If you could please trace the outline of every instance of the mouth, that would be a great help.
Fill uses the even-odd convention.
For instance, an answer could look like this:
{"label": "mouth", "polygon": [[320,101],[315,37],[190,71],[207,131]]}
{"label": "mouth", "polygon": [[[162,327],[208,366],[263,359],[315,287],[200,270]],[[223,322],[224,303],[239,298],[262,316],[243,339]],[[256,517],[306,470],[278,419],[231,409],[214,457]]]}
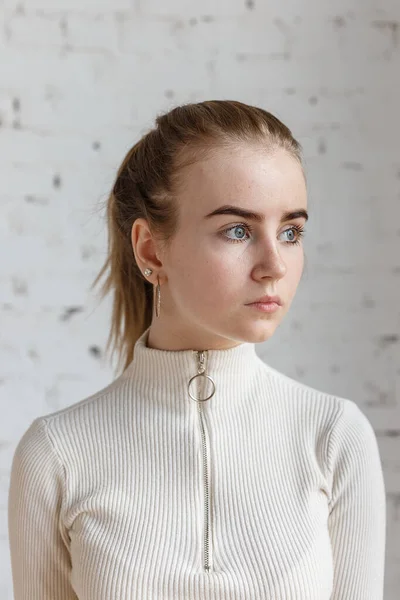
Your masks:
{"label": "mouth", "polygon": [[263,312],[269,313],[274,312],[280,308],[279,304],[275,302],[256,302],[245,305],[254,308]]}
{"label": "mouth", "polygon": [[278,304],[276,305],[281,306],[284,304],[279,296],[264,296],[262,297],[257,299],[251,303],[246,304],[248,305],[259,304]]}

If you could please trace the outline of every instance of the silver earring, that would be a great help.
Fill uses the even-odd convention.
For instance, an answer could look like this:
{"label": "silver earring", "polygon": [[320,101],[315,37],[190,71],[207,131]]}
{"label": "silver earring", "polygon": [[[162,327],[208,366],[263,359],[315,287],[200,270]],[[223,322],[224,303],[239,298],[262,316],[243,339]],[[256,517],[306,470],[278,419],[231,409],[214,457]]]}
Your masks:
{"label": "silver earring", "polygon": [[157,296],[156,313],[156,317],[159,317],[160,315],[161,294],[160,287],[159,278],[157,274],[158,285],[157,283]]}
{"label": "silver earring", "polygon": [[[161,294],[159,278],[157,274],[157,282],[158,280],[156,291],[156,317],[160,317]],[[144,272],[145,275],[148,276],[153,272],[151,268],[146,268]]]}

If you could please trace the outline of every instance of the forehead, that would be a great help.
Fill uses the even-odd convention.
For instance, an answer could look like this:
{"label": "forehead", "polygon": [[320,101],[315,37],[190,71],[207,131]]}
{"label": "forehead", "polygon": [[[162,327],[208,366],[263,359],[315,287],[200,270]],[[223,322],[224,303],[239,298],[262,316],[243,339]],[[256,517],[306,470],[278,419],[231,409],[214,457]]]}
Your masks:
{"label": "forehead", "polygon": [[248,147],[233,149],[217,149],[207,159],[196,162],[186,168],[183,175],[183,183],[179,197],[182,217],[191,218],[198,218],[218,207],[221,204],[235,203],[262,212],[267,216],[277,211],[289,209],[294,206],[306,208],[307,198],[306,184],[301,166],[297,160],[281,148],[271,155],[260,149]]}

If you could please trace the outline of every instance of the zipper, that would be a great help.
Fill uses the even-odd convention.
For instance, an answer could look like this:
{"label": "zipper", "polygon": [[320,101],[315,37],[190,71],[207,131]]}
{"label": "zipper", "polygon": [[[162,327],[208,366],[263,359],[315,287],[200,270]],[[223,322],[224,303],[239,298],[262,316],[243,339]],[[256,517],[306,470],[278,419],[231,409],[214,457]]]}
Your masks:
{"label": "zipper", "polygon": [[[204,518],[203,541],[203,567],[206,572],[211,571],[210,558],[210,492],[209,469],[209,453],[207,447],[207,441],[205,424],[203,410],[203,403],[211,398],[215,392],[215,384],[212,378],[205,373],[206,369],[207,350],[202,351],[193,351],[195,356],[197,374],[192,377],[189,382],[188,387],[190,397],[197,402],[197,409],[199,421],[202,444],[203,489],[204,495]],[[198,398],[190,393],[190,385],[195,378],[201,378],[205,383],[206,379],[211,381],[213,385],[213,391],[208,397],[202,398]]]}

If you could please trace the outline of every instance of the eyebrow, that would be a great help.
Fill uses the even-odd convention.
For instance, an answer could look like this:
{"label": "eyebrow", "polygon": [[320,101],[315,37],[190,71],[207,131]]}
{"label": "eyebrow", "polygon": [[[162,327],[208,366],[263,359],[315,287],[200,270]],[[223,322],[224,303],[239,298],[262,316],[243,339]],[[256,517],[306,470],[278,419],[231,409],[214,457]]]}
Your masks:
{"label": "eyebrow", "polygon": [[[205,216],[206,219],[216,215],[225,215],[230,214],[234,215],[261,223],[264,222],[265,218],[262,214],[239,207],[231,205],[223,205]],[[287,211],[282,214],[280,221],[282,222],[293,219],[298,218],[305,218],[306,222],[308,220],[309,216],[308,212],[304,209],[297,209],[293,211]]]}

